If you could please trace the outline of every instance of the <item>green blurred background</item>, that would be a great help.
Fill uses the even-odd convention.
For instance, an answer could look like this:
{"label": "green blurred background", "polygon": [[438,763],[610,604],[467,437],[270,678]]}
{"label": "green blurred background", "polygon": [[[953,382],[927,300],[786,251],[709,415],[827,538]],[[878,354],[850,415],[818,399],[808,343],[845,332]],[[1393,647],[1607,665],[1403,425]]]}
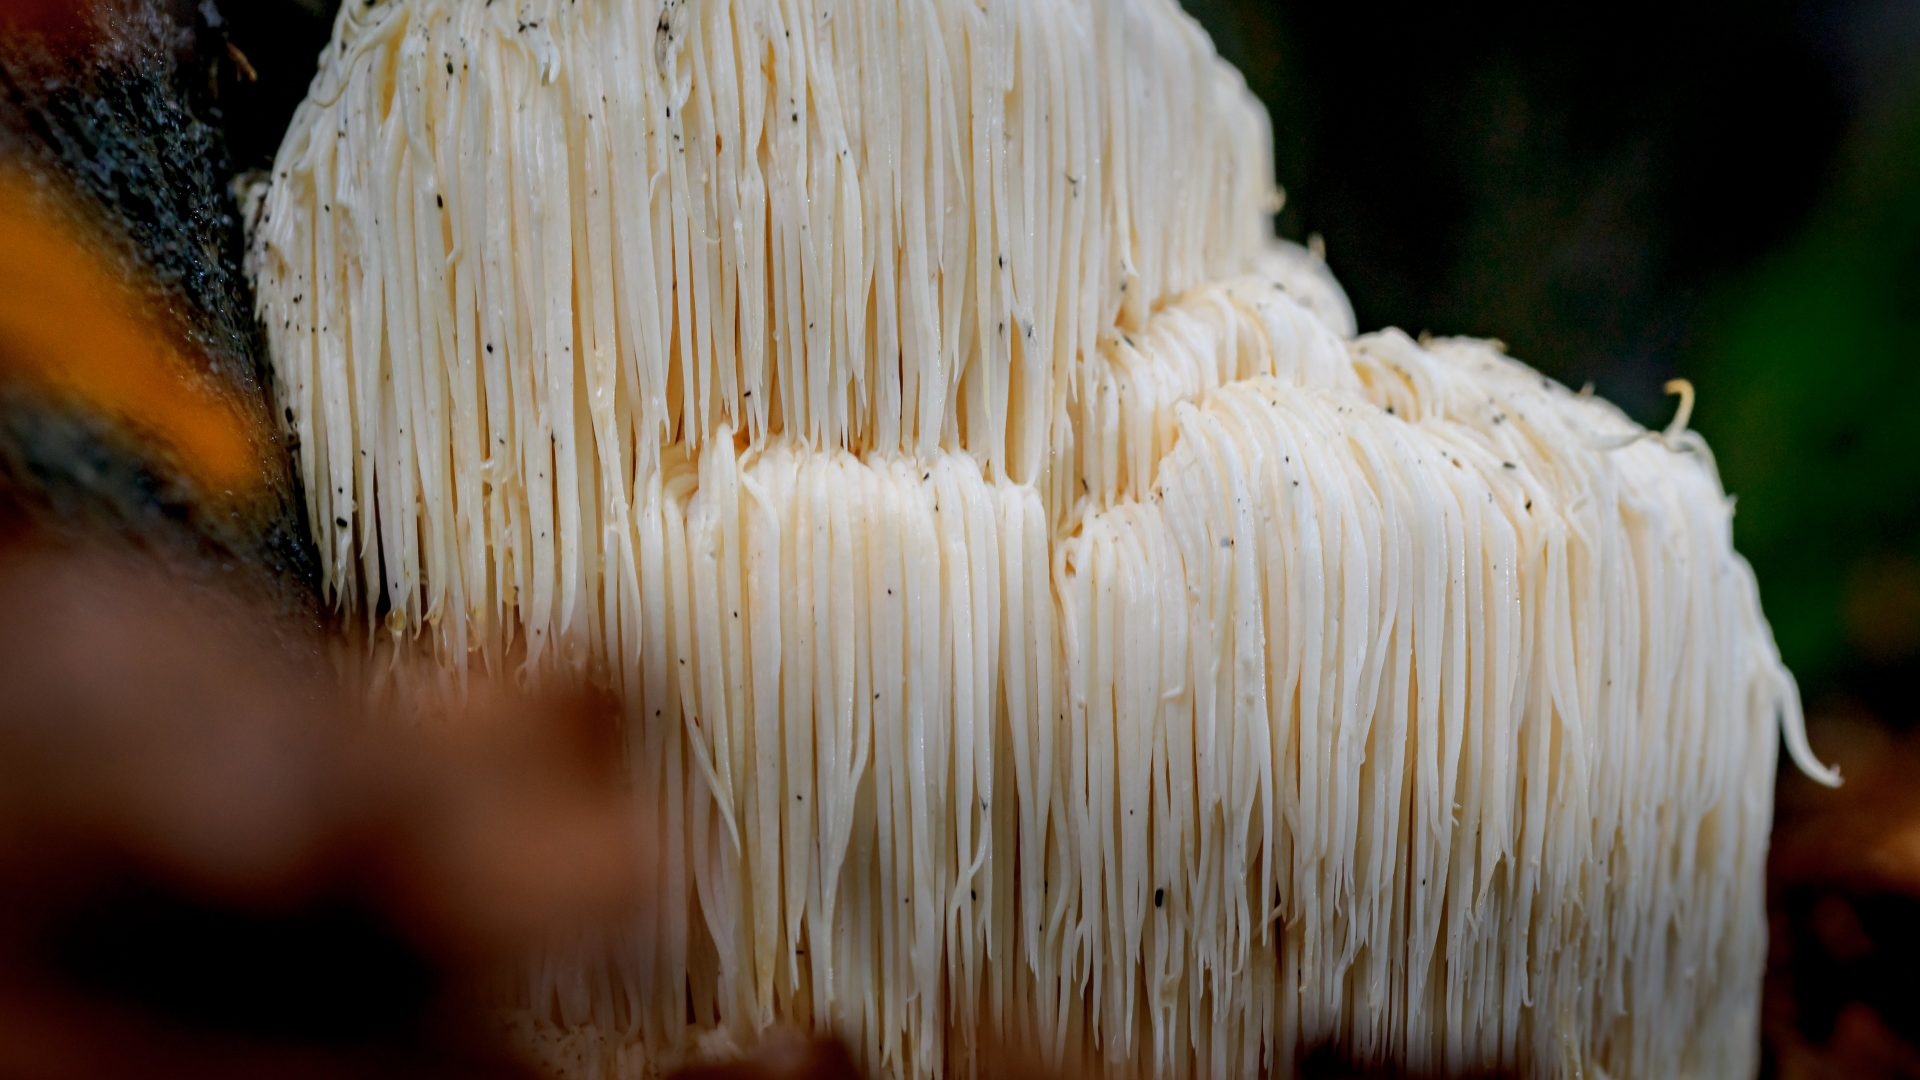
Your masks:
{"label": "green blurred background", "polygon": [[1588,382],[1652,426],[1672,416],[1659,388],[1671,376],[1691,378],[1700,394],[1693,424],[1712,441],[1727,488],[1737,494],[1736,543],[1757,568],[1767,612],[1816,719],[1864,716],[1905,728],[1915,717],[1907,680],[1920,672],[1920,3],[1904,0],[1825,3],[1539,5],[1452,10],[1263,0],[1185,0],[1273,111],[1278,171],[1289,197],[1281,228],[1296,239],[1318,233],[1363,325],[1499,337],[1527,361],[1575,387]]}

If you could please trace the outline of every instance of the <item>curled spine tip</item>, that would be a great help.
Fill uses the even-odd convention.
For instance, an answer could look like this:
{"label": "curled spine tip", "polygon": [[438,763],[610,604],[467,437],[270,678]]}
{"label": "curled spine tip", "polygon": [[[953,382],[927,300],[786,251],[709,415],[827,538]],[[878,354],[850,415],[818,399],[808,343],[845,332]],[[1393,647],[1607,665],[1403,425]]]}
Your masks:
{"label": "curled spine tip", "polygon": [[1665,439],[1672,440],[1684,433],[1688,428],[1695,401],[1695,389],[1689,379],[1677,378],[1664,383],[1663,392],[1669,395],[1677,395],[1680,400],[1673,418],[1663,433]]}
{"label": "curled spine tip", "polygon": [[1811,748],[1797,684],[1791,673],[1783,667],[1776,667],[1780,685],[1780,727],[1791,761],[1805,776],[1824,787],[1837,788],[1843,783],[1839,768],[1824,764]]}
{"label": "curled spine tip", "polygon": [[[1699,451],[1703,445],[1697,437],[1689,439],[1688,427],[1695,402],[1695,389],[1689,380],[1677,378],[1664,383],[1663,390],[1666,394],[1678,396],[1680,400],[1673,417],[1667,426],[1658,433],[1646,430],[1636,430],[1621,434],[1590,439],[1589,446],[1598,451],[1616,451],[1633,445],[1644,439],[1654,438],[1669,450],[1676,452]],[[1595,397],[1595,386],[1589,381],[1575,396],[1584,399]]]}
{"label": "curled spine tip", "polygon": [[1803,726],[1794,726],[1787,731],[1786,736],[1789,753],[1797,768],[1810,779],[1826,788],[1839,788],[1843,782],[1839,768],[1824,764],[1814,755]]}
{"label": "curled spine tip", "polygon": [[1824,787],[1837,788],[1842,784],[1842,777],[1838,768],[1821,762],[1811,747],[1803,720],[1796,711],[1784,719],[1783,732],[1789,755],[1797,768],[1810,779]]}

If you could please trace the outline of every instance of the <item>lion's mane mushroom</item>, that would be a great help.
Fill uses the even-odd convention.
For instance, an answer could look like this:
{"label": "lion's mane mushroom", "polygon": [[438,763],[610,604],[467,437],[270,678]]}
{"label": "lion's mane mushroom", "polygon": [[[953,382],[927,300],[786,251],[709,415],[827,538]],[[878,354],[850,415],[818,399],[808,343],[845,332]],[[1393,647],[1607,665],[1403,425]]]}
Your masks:
{"label": "lion's mane mushroom", "polygon": [[782,1021],[842,1031],[871,1066],[924,1076],[968,1065],[978,1029],[1175,1074],[1245,1075],[1327,1040],[1420,1068],[1513,1065],[1544,1074],[1739,1075],[1753,1071],[1764,930],[1760,884],[1778,734],[1818,774],[1705,445],[1680,424],[1657,436],[1479,342],[1361,336],[1324,263],[1275,239],[1267,117],[1195,25],[1167,1],[392,0],[348,5],[255,210],[252,263],[332,598],[448,662],[599,671],[628,702],[634,784],[671,821],[666,903],[643,916],[632,941],[536,971],[518,1002],[555,1060],[639,1071]]}

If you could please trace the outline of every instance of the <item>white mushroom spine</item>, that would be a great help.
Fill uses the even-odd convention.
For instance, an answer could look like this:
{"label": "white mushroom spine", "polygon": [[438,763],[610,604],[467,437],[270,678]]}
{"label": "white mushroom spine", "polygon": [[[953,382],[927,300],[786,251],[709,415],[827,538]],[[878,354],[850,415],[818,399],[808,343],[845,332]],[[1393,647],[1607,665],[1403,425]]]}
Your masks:
{"label": "white mushroom spine", "polygon": [[1329,1040],[1418,1066],[1518,1065],[1540,1074],[1743,1075],[1753,1072],[1764,930],[1761,884],[1777,738],[1819,776],[1706,447],[1683,429],[1656,438],[1481,343],[1354,335],[1351,310],[1318,257],[1275,240],[1266,114],[1169,0],[389,0],[343,6],[335,37],[260,201],[251,260],[331,595],[343,611],[464,666],[595,671],[624,697],[635,792],[665,822],[662,896],[624,940],[559,947],[517,993],[549,1052],[583,1070],[659,1068],[719,1034],[743,1042],[778,1020],[840,1031],[873,1067],[920,1076],[969,1069],[982,1031],[1171,1075],[1285,1072],[1297,1048]]}

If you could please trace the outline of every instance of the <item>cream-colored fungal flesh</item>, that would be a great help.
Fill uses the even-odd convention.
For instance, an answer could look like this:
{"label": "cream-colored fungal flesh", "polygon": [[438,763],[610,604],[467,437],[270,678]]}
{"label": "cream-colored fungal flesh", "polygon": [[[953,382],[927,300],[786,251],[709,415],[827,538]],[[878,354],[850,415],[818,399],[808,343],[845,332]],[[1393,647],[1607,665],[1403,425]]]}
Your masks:
{"label": "cream-colored fungal flesh", "polygon": [[1070,364],[1118,325],[1139,324],[1154,299],[1239,271],[1261,254],[1274,193],[1266,116],[1195,25],[1169,3],[898,3],[387,0],[343,5],[334,46],[277,162],[254,247],[266,319],[296,426],[329,581],[348,605],[381,587],[410,624],[433,624],[449,652],[522,631],[533,651],[581,638],[599,580],[627,569],[602,523],[631,511],[635,478],[655,472],[663,445],[701,449],[723,425],[748,437],[916,456],[963,446],[993,475],[1041,484],[1065,431],[1054,422],[1074,381]]}
{"label": "cream-colored fungal flesh", "polygon": [[512,995],[529,1038],[572,1076],[638,1075],[785,1022],[843,1033],[868,1065],[901,1076],[968,1072],[986,1035],[1165,1075],[1286,1075],[1297,1050],[1329,1041],[1415,1067],[1517,1066],[1536,1075],[1741,1076],[1754,1071],[1764,927],[1762,876],[1778,739],[1814,774],[1793,685],[1774,648],[1707,449],[1683,424],[1655,435],[1481,343],[1356,334],[1351,307],[1318,254],[1274,239],[1266,115],[1171,0],[382,0],[345,5],[320,73],[257,203],[251,261],[332,598],[448,665],[590,672],[627,703],[632,781],[646,812],[667,823],[660,896],[620,940],[557,946]]}

